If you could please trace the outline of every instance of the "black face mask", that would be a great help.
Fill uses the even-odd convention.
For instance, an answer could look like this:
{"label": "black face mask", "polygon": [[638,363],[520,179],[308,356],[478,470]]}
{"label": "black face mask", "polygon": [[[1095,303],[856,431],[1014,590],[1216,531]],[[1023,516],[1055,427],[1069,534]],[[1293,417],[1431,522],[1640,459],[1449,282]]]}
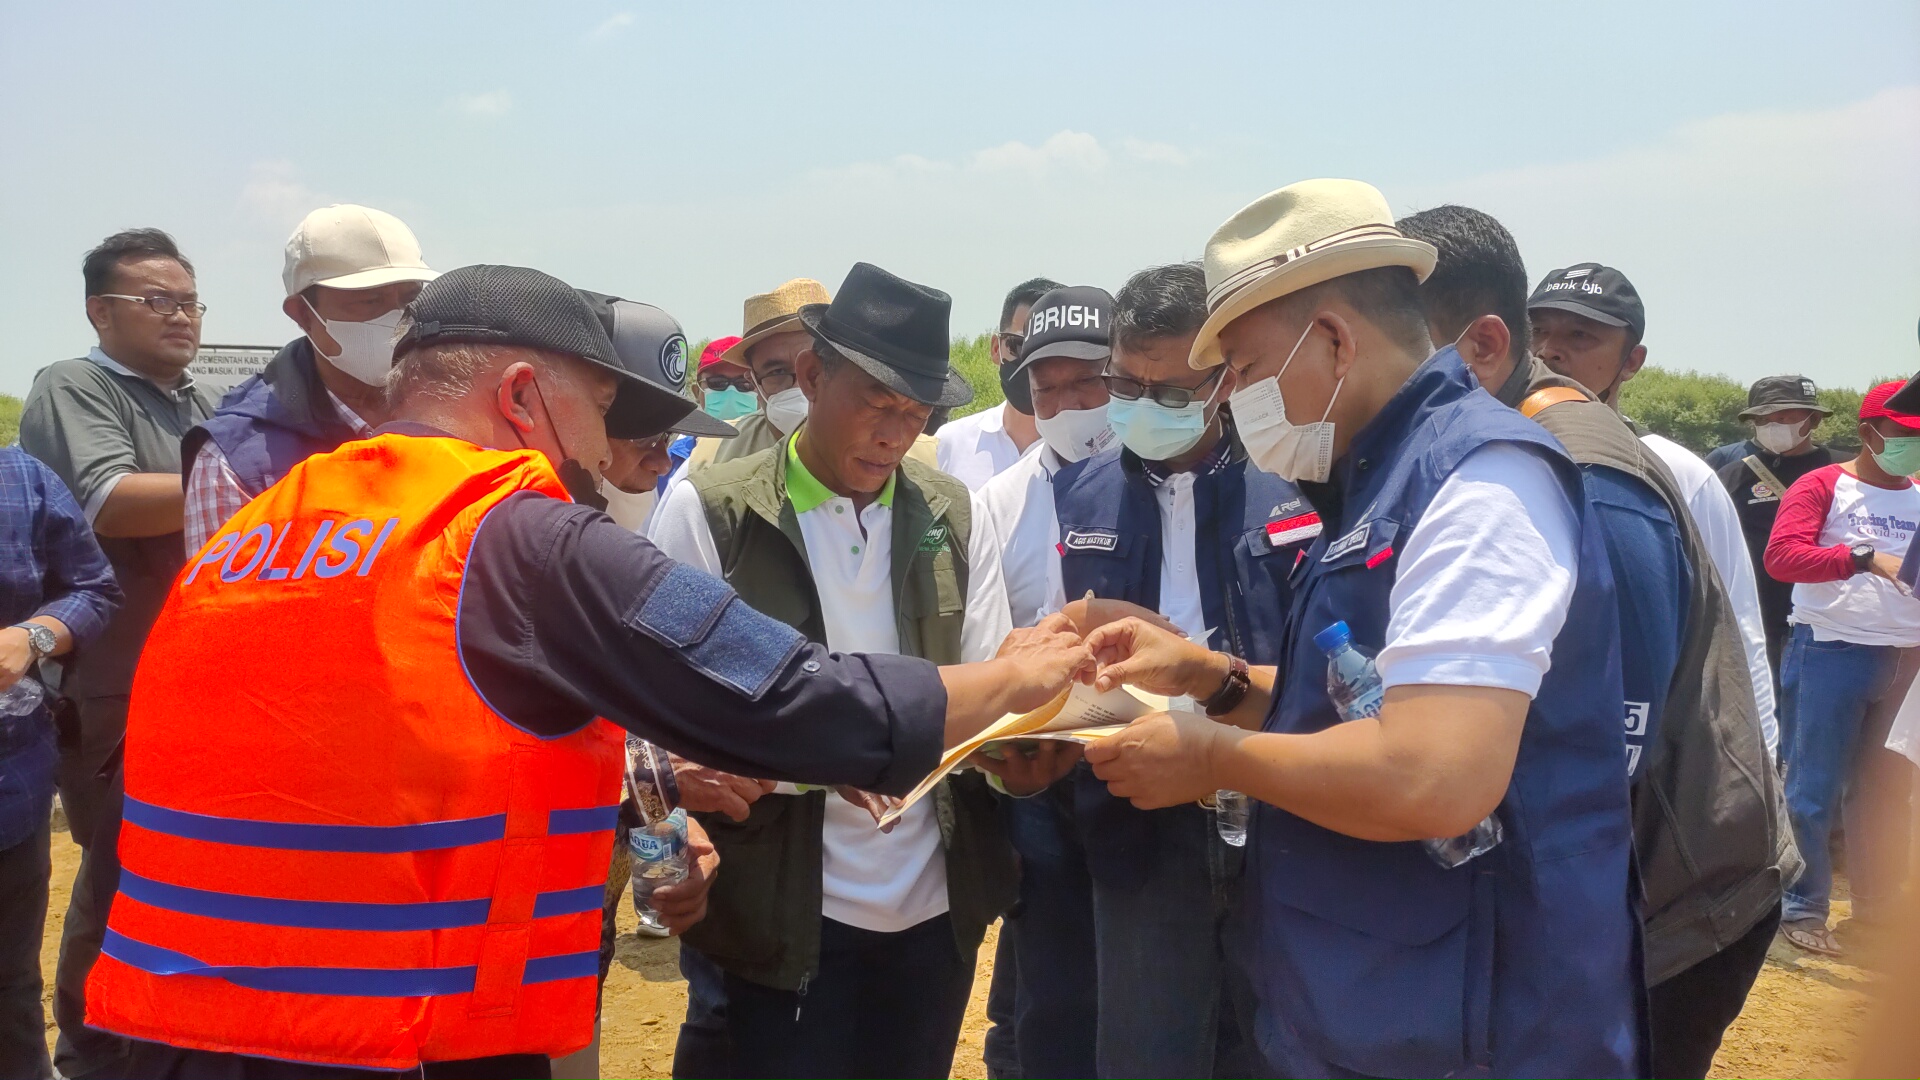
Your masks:
{"label": "black face mask", "polygon": [[[558,478],[573,501],[604,513],[608,506],[607,500],[601,495],[593,474],[577,459],[570,455],[561,439],[537,380],[533,384],[561,454],[562,460],[557,470]],[[531,449],[516,428],[516,436],[523,449]]]}
{"label": "black face mask", "polygon": [[1031,393],[1031,386],[1025,370],[1020,369],[1016,360],[1009,359],[999,366],[998,375],[1004,398],[1019,412],[1028,416],[1034,415]]}

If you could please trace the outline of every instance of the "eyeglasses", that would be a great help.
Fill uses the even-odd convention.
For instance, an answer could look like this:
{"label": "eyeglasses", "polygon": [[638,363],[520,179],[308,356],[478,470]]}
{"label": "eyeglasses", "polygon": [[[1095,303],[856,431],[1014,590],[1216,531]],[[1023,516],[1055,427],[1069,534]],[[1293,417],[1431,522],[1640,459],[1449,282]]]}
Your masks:
{"label": "eyeglasses", "polygon": [[1198,385],[1191,388],[1162,384],[1149,384],[1121,376],[1104,373],[1103,378],[1111,396],[1125,400],[1137,400],[1144,397],[1167,408],[1183,408],[1206,397],[1205,390],[1221,376],[1225,369],[1220,365]]}
{"label": "eyeglasses", "polygon": [[755,376],[755,381],[760,390],[770,396],[779,393],[796,385],[796,376],[789,370],[773,370],[762,376]]}
{"label": "eyeglasses", "polygon": [[146,305],[161,316],[170,316],[178,312],[183,312],[191,319],[198,319],[204,316],[208,306],[204,303],[196,301],[181,302],[165,295],[141,296],[121,294],[95,294],[104,298],[119,299]]}
{"label": "eyeglasses", "polygon": [[1002,332],[996,335],[1000,344],[1000,353],[1003,363],[1016,360],[1024,343],[1025,335],[1017,332]]}
{"label": "eyeglasses", "polygon": [[750,393],[755,389],[750,376],[731,377],[717,372],[699,376],[699,381],[706,389],[717,392],[730,388]]}

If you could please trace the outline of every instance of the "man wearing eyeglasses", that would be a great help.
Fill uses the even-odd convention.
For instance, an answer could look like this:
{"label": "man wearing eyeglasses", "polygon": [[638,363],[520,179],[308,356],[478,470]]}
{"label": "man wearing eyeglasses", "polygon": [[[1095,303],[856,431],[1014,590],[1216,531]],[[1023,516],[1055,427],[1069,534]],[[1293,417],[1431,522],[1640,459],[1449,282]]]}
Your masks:
{"label": "man wearing eyeglasses", "polygon": [[128,697],[140,651],[185,555],[182,535],[184,496],[180,467],[180,439],[212,413],[216,398],[195,384],[186,369],[197,354],[205,305],[199,300],[192,266],[165,231],[138,228],[110,236],[86,255],[83,265],[87,315],[99,342],[85,357],[57,362],[38,372],[21,416],[19,445],[57,473],[81,504],[126,597],[99,639],[64,667],[56,718],[60,730],[58,783],[73,839],[84,851],[64,926],[53,1007],[60,1031],[54,1062],[62,1075],[79,1078],[111,1064],[123,1052],[121,1039],[84,1027],[84,983],[98,953],[111,895],[102,895],[94,883],[116,877],[110,824],[118,820],[113,783],[100,775],[125,731]]}
{"label": "man wearing eyeglasses", "polygon": [[[1057,589],[1047,607],[1090,596],[1155,613],[1190,639],[1253,664],[1277,663],[1294,560],[1320,532],[1320,521],[1295,485],[1251,466],[1223,406],[1236,385],[1230,369],[1195,371],[1187,357],[1207,314],[1204,274],[1193,264],[1147,268],[1131,277],[1113,301],[1108,330],[1112,349],[1103,369],[1106,426],[1120,442],[1054,472],[1046,505],[1056,522],[1057,544],[1034,557],[1051,562]],[[1136,809],[1080,764],[1065,780],[1015,807],[1013,831],[1027,871],[1016,932],[1022,973],[1016,1031],[1025,1076],[1216,1076],[1249,1074],[1243,1027],[1251,998],[1231,979],[1222,936],[1240,872],[1240,849],[1222,841],[1211,812],[1192,804],[1148,811]],[[1036,304],[1032,328],[1043,336],[1074,316],[1051,296]]]}
{"label": "man wearing eyeglasses", "polygon": [[180,451],[186,477],[185,551],[198,552],[236,512],[307,458],[364,437],[387,420],[386,379],[392,365],[395,332],[404,307],[438,274],[426,266],[414,234],[399,219],[376,209],[344,203],[309,212],[287,241],[283,266],[284,312],[302,331],[261,372],[238,385],[210,420],[188,433]]}

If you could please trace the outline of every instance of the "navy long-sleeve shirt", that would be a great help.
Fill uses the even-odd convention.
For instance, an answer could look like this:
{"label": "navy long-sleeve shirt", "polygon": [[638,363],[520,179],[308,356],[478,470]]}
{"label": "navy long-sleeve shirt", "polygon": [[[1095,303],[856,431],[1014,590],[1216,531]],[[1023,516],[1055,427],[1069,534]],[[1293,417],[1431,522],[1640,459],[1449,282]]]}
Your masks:
{"label": "navy long-sleeve shirt", "polygon": [[[97,639],[121,599],[121,590],[81,508],[52,470],[17,447],[0,448],[0,626],[10,626],[41,615],[59,620],[72,634],[76,652]],[[26,840],[48,816],[57,757],[55,734],[45,703],[26,714],[0,714],[0,850]]]}

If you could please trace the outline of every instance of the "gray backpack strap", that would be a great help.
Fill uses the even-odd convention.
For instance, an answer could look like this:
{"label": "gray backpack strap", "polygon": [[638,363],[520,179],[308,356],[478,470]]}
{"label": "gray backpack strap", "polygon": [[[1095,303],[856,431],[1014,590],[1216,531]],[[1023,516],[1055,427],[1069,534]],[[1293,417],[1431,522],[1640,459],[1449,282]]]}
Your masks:
{"label": "gray backpack strap", "polygon": [[1756,455],[1747,455],[1741,461],[1764,483],[1771,489],[1776,497],[1784,497],[1787,488],[1771,470],[1764,465]]}

